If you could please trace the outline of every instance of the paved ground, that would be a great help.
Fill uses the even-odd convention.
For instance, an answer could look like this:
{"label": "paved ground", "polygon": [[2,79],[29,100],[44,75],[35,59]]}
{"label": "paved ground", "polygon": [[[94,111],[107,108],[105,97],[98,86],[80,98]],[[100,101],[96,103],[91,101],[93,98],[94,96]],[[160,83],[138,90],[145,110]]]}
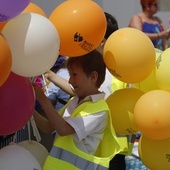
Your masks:
{"label": "paved ground", "polygon": [[149,170],[142,162],[139,157],[138,150],[138,142],[135,142],[134,145],[133,152],[132,150],[132,155],[130,156],[126,156],[126,170]]}

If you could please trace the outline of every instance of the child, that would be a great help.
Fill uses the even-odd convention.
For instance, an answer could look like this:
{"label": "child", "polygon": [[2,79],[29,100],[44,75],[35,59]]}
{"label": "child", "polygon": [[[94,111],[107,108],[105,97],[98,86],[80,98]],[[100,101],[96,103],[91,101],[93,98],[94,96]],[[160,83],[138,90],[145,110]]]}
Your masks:
{"label": "child", "polygon": [[44,165],[44,170],[65,169],[70,169],[74,170],[79,169],[95,170],[99,168],[108,169],[109,165],[109,161],[113,158],[115,154],[119,153],[122,149],[116,136],[111,123],[110,114],[109,109],[104,99],[104,94],[98,90],[100,86],[103,82],[105,78],[105,73],[106,67],[102,55],[97,51],[95,50],[85,55],[78,57],[73,57],[68,59],[68,68],[70,76],[69,82],[73,87],[76,95],[70,100],[64,108],[60,110],[60,113],[57,113],[55,109],[39,87],[35,84],[34,86],[36,97],[47,116],[48,120],[42,117],[34,110],[34,117],[38,126],[42,131],[51,133],[54,130],[58,131],[55,140],[54,145]]}

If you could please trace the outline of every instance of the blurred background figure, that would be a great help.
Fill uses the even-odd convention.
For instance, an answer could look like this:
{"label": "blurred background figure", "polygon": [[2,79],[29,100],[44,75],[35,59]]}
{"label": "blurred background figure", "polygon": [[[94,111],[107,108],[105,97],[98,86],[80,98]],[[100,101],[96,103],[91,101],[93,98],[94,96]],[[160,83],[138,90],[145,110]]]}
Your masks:
{"label": "blurred background figure", "polygon": [[129,26],[140,30],[144,32],[150,38],[153,43],[154,47],[159,49],[161,50],[165,50],[168,46],[167,41],[168,43],[169,35],[169,31],[168,29],[166,30],[160,18],[154,15],[157,13],[158,9],[158,0],[140,0],[140,3],[142,8],[142,12],[137,14],[133,15],[130,21]]}
{"label": "blurred background figure", "polygon": [[[70,95],[63,90],[52,82],[50,82],[48,88],[48,92],[47,96],[50,100],[57,111],[59,111],[67,102],[70,97]],[[69,75],[66,64],[67,60],[66,62],[67,57],[59,55],[59,56],[56,62],[52,68],[51,71],[52,71],[59,76],[67,80],[69,79]]]}

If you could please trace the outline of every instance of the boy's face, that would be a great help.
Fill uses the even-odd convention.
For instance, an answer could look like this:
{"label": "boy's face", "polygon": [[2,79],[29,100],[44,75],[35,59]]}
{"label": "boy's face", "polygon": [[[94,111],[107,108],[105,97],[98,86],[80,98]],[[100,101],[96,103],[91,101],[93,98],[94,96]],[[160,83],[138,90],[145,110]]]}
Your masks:
{"label": "boy's face", "polygon": [[90,95],[95,94],[98,90],[95,85],[96,83],[96,79],[94,80],[93,76],[87,76],[82,69],[82,68],[74,64],[73,64],[71,68],[69,70],[70,77],[69,82],[73,87],[77,96],[81,99],[83,99],[87,96]]}

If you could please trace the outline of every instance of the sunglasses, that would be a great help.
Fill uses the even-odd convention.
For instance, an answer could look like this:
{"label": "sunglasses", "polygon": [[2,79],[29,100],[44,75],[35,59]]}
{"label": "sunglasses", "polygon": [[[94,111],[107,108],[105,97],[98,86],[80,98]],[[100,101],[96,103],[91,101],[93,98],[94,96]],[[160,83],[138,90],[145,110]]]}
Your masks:
{"label": "sunglasses", "polygon": [[158,3],[150,3],[147,5],[152,6],[158,7]]}

